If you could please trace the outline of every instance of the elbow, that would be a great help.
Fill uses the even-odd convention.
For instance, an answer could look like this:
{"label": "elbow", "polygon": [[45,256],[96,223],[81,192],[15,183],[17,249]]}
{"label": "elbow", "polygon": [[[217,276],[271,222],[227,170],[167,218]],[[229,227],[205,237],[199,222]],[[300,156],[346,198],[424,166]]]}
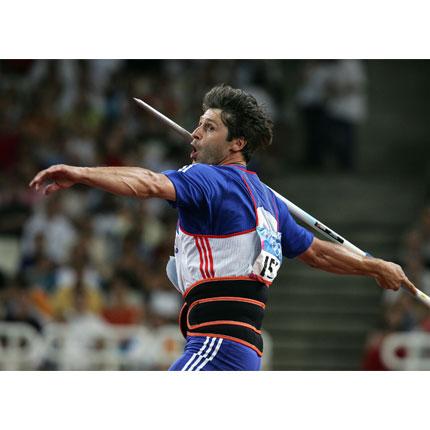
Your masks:
{"label": "elbow", "polygon": [[156,179],[156,175],[152,172],[142,169],[126,177],[121,177],[121,182],[126,189],[126,194],[133,197],[144,199],[158,196],[159,192],[159,188],[158,183]]}
{"label": "elbow", "polygon": [[142,187],[142,193],[141,197],[146,198],[154,197],[161,198],[168,200],[175,200],[176,196],[176,192],[174,187],[172,183],[164,174],[160,174],[149,171],[146,171],[147,177],[145,181],[145,186]]}
{"label": "elbow", "polygon": [[310,247],[303,253],[298,257],[304,263],[313,268],[321,268],[321,261],[324,260],[324,255],[321,248],[319,244],[320,241],[315,237]]}
{"label": "elbow", "polygon": [[314,268],[318,266],[318,258],[315,252],[315,251],[309,249],[306,251],[298,257],[301,261],[309,266]]}
{"label": "elbow", "polygon": [[321,261],[321,257],[315,252],[311,252],[307,257],[306,261],[305,261],[307,265],[313,268],[318,268],[321,266],[320,261]]}

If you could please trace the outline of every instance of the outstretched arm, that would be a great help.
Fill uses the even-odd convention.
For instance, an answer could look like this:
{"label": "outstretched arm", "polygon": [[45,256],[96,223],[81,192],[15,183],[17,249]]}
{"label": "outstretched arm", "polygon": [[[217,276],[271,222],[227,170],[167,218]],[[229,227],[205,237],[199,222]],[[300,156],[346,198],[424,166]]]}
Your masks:
{"label": "outstretched arm", "polygon": [[310,247],[302,254],[298,258],[305,263],[315,268],[334,273],[341,274],[358,275],[369,276],[375,279],[380,287],[386,289],[398,290],[403,285],[414,294],[415,288],[412,282],[408,279],[400,266],[391,262],[376,258],[359,256],[338,244],[320,240],[315,237]]}
{"label": "outstretched arm", "polygon": [[119,195],[126,196],[143,198],[156,197],[174,201],[176,197],[175,189],[171,181],[165,175],[153,172],[149,170],[137,167],[79,167],[64,165],[54,165],[40,172],[30,181],[30,186],[38,192],[42,186],[45,196],[59,190],[68,188],[78,183],[102,189],[108,192]]}

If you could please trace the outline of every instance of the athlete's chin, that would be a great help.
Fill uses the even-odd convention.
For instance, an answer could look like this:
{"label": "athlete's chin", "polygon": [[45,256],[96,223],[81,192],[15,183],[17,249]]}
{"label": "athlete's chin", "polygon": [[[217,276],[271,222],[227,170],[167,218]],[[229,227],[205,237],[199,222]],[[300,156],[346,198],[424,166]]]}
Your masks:
{"label": "athlete's chin", "polygon": [[193,163],[208,164],[213,164],[209,162],[208,161],[206,157],[198,157],[198,156],[194,158]]}
{"label": "athlete's chin", "polygon": [[214,165],[218,165],[220,161],[219,160],[220,157],[213,156],[212,154],[206,154],[203,152],[197,151],[193,151],[190,156],[191,159],[193,164],[195,163],[204,164]]}

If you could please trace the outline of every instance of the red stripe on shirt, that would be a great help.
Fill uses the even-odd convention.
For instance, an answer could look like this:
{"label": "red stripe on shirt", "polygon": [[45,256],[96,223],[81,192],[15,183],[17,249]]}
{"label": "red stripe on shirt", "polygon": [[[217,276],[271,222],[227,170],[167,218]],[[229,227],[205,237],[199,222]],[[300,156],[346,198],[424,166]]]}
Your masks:
{"label": "red stripe on shirt", "polygon": [[210,278],[209,267],[209,262],[208,253],[206,248],[205,243],[203,238],[199,238],[200,240],[200,244],[203,250],[204,260],[205,264],[204,265],[204,270],[206,274],[206,278]]}
{"label": "red stripe on shirt", "polygon": [[203,270],[203,257],[202,250],[199,243],[198,239],[200,238],[196,237],[195,236],[195,241],[197,249],[198,249],[200,262],[200,271],[203,278],[206,278],[205,274]]}
{"label": "red stripe on shirt", "polygon": [[206,244],[208,250],[210,267],[210,274],[212,278],[215,277],[214,269],[213,264],[213,257],[212,252],[208,238],[204,238],[204,240]]}

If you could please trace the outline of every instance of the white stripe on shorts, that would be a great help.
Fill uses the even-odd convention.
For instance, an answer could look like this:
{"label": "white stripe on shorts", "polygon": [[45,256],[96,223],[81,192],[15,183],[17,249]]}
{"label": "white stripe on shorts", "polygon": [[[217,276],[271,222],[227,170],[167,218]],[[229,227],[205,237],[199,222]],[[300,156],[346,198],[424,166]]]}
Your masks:
{"label": "white stripe on shorts", "polygon": [[188,371],[193,371],[194,368],[198,365],[201,360],[206,358],[208,356],[212,349],[216,340],[216,338],[212,338],[212,339],[207,349],[203,355],[199,355],[192,365],[188,368]]}
{"label": "white stripe on shorts", "polygon": [[200,356],[201,352],[202,353],[206,346],[209,341],[210,338],[208,337],[206,337],[206,339],[202,346],[198,352],[193,354],[192,356],[181,370],[181,371],[185,371],[190,364],[195,358],[198,354]]}
{"label": "white stripe on shorts", "polygon": [[208,362],[213,360],[217,353],[220,347],[223,340],[221,337],[218,341],[218,342],[215,349],[210,358],[207,358],[196,370],[196,371],[200,371]]}

